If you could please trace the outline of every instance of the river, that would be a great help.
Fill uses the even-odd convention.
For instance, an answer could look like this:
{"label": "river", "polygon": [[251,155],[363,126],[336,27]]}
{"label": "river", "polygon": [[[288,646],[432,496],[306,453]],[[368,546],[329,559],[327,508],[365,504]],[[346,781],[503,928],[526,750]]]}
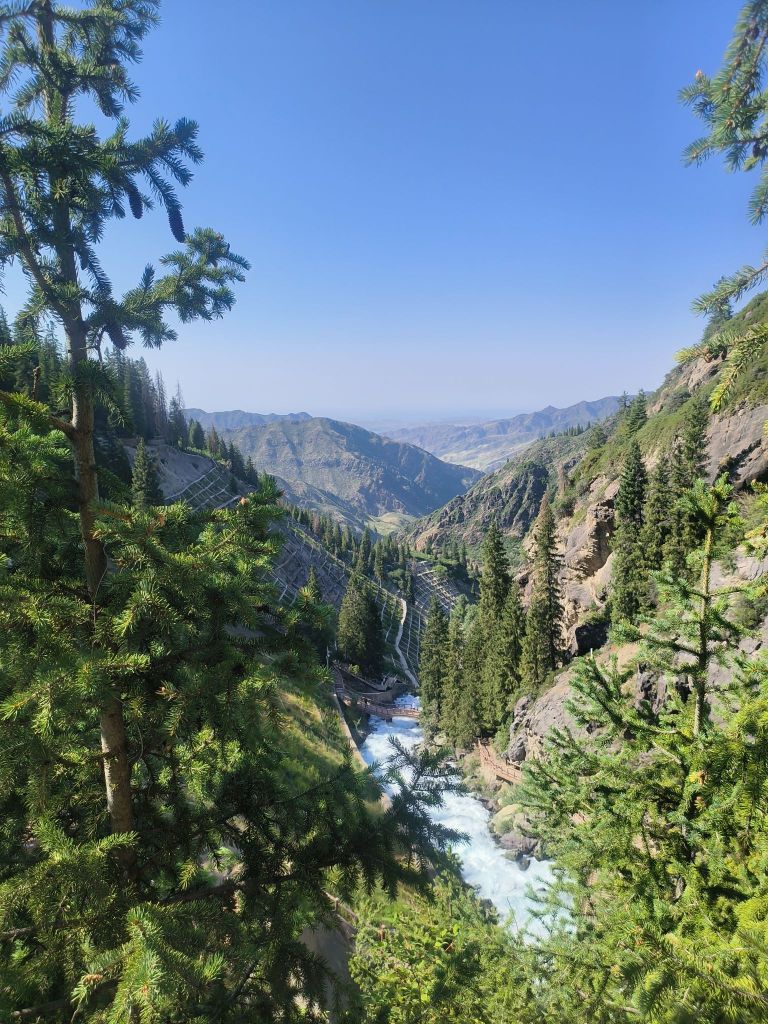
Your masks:
{"label": "river", "polygon": [[[490,829],[490,813],[477,798],[468,794],[447,794],[442,807],[432,812],[433,819],[468,836],[468,841],[458,846],[455,851],[462,861],[462,874],[466,882],[476,888],[480,896],[491,901],[503,920],[513,913],[516,925],[526,925],[530,917],[531,902],[527,892],[530,887],[543,889],[551,876],[547,863],[533,860],[526,871],[505,856],[505,852],[494,839]],[[406,748],[413,748],[423,740],[423,734],[419,721],[408,718],[395,718],[390,722],[371,716],[371,730],[361,748],[362,755],[368,764],[384,761],[392,752],[388,736],[396,736]],[[397,699],[400,705],[418,706],[418,699],[410,696]]]}

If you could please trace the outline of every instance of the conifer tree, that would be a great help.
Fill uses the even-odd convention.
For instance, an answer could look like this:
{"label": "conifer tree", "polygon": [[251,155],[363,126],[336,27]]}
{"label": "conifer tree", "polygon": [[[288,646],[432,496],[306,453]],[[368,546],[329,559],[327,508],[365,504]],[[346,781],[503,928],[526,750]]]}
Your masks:
{"label": "conifer tree", "polygon": [[322,592],[320,587],[316,569],[314,565],[310,565],[307,581],[305,585],[305,589],[308,597],[313,602],[318,603],[322,602]]}
{"label": "conifer tree", "polygon": [[154,387],[156,399],[154,427],[155,435],[164,440],[167,434],[168,420],[168,405],[166,391],[164,381],[162,375],[158,369],[155,375]]}
{"label": "conifer tree", "polygon": [[[704,123],[707,134],[691,143],[685,154],[686,163],[699,165],[715,154],[723,155],[728,170],[759,171],[759,178],[749,200],[749,213],[752,224],[762,224],[768,212],[768,172],[765,166],[768,149],[766,74],[768,66],[767,27],[768,7],[765,0],[749,0],[742,9],[720,70],[713,77],[697,70],[693,84],[682,90],[681,97]],[[732,275],[720,278],[712,289],[696,301],[695,308],[717,322],[721,320],[720,330],[703,342],[702,349],[727,353],[726,367],[711,397],[712,408],[720,408],[747,363],[763,350],[768,334],[768,325],[764,321],[744,324],[735,329],[730,326],[728,312],[733,303],[737,303],[751,290],[761,285],[768,275],[768,259],[764,258],[755,265],[746,265]]]}
{"label": "conifer tree", "polygon": [[201,425],[198,421],[193,419],[189,422],[188,439],[188,444],[191,449],[202,450],[205,448],[205,434]]}
{"label": "conifer tree", "polygon": [[467,748],[473,744],[480,732],[478,675],[475,670],[478,652],[482,649],[482,636],[477,616],[470,616],[468,629],[465,637],[466,602],[458,600],[453,609],[449,620],[444,675],[443,699],[441,707],[441,728],[456,746]]}
{"label": "conifer tree", "polygon": [[303,636],[308,640],[319,659],[324,662],[329,658],[336,630],[336,615],[333,607],[324,603],[315,565],[311,565],[308,574],[307,581],[298,594],[296,604],[300,618],[299,628]]}
{"label": "conifer tree", "polygon": [[228,460],[233,474],[237,479],[245,479],[245,463],[239,448],[234,442],[230,442],[227,452]]}
{"label": "conifer tree", "polygon": [[607,441],[607,434],[604,427],[598,423],[590,429],[587,441],[587,449],[591,451],[596,450],[604,446]]}
{"label": "conifer tree", "polygon": [[372,673],[378,672],[381,667],[384,646],[383,633],[379,612],[370,587],[358,573],[354,573],[350,579],[339,613],[337,644],[341,654],[350,663]]}
{"label": "conifer tree", "polygon": [[177,391],[170,401],[168,417],[167,432],[167,439],[169,444],[175,447],[182,447],[186,441],[188,436],[188,428],[183,411],[184,403],[180,388],[177,384]]}
{"label": "conifer tree", "polygon": [[670,460],[669,478],[670,482],[670,524],[663,555],[674,571],[685,573],[688,553],[701,542],[701,538],[697,533],[697,524],[691,518],[685,496],[698,478],[703,475],[706,452],[706,428],[708,420],[706,405],[701,401],[694,401],[687,410],[682,429],[675,441]]}
{"label": "conifer tree", "polygon": [[137,444],[132,474],[131,494],[133,507],[144,512],[151,505],[158,505],[163,503],[163,496],[160,488],[158,473],[154,457],[147,450],[144,440],[142,438]]}
{"label": "conifer tree", "polygon": [[[737,650],[740,631],[731,620],[733,592],[713,590],[710,570],[737,517],[725,480],[708,489],[700,480],[688,496],[690,514],[697,519],[704,544],[690,556],[699,576],[695,584],[672,572],[660,578],[659,615],[625,634],[641,644],[637,660],[666,681],[663,700],[627,700],[627,684],[635,665],[623,672],[592,659],[581,662],[574,682],[580,699],[574,708],[579,726],[591,726],[588,741],[563,730],[552,732],[543,760],[528,766],[522,800],[539,813],[544,839],[566,872],[565,898],[576,911],[563,935],[550,946],[549,954],[586,1001],[583,1019],[662,1021],[703,1020],[753,1023],[764,1019],[767,1005],[763,977],[768,963],[765,916],[758,908],[765,902],[765,875],[746,866],[763,863],[768,850],[765,757],[765,663],[748,666]],[[730,684],[719,692],[719,716],[709,715],[708,678],[715,658],[725,668]]]}
{"label": "conifer tree", "polygon": [[483,566],[480,581],[480,613],[484,626],[489,629],[500,619],[510,587],[510,568],[501,532],[494,520],[490,525],[484,539],[482,551]]}
{"label": "conifer tree", "polygon": [[[344,764],[325,779],[308,765],[310,778],[301,777],[274,737],[282,706],[274,688],[289,664],[312,676],[291,616],[282,618],[268,583],[271,553],[270,522],[279,515],[274,488],[226,512],[200,517],[181,506],[139,512],[100,504],[93,433],[98,404],[116,412],[118,390],[98,351],[106,339],[123,351],[134,334],[155,347],[175,335],[167,320],[216,319],[234,302],[231,287],[246,266],[212,230],[185,233],[173,183],[185,186],[199,157],[194,123],[157,121],[149,137],[130,142],[121,104],[137,97],[126,71],[157,15],[154,0],[98,0],[67,8],[51,0],[0,8],[6,124],[0,162],[4,266],[19,265],[30,283],[25,326],[50,316],[61,326],[66,342],[63,388],[71,403],[68,419],[24,392],[4,393],[0,440],[0,665],[1,804],[0,809],[0,1019],[33,1021],[43,1016],[120,1021],[206,1020],[253,1012],[265,1020],[306,1018],[321,1000],[318,964],[299,946],[300,929],[325,914],[327,870],[340,866],[342,878],[387,876],[391,886],[405,866],[390,859],[415,824],[414,841],[427,835],[429,820],[396,810],[387,825],[364,810],[377,787]],[[181,246],[123,296],[115,293],[97,254],[109,218],[140,215],[155,203],[164,207]],[[112,120],[115,129],[103,141],[92,123],[77,123],[81,100],[98,108],[100,124]]]}
{"label": "conifer tree", "polygon": [[257,487],[259,481],[258,474],[256,470],[251,456],[249,455],[246,461],[245,470],[245,478],[247,482]]}
{"label": "conifer tree", "polygon": [[663,450],[660,455],[657,463],[649,479],[648,484],[641,543],[646,567],[650,573],[661,568],[665,546],[670,529],[671,517],[671,509],[669,467],[671,456],[669,450]]}
{"label": "conifer tree", "polygon": [[482,695],[483,729],[489,735],[493,735],[507,721],[520,685],[520,676],[522,648],[525,631],[525,617],[517,586],[513,583],[509,589],[502,612],[488,638],[482,669]]}
{"label": "conifer tree", "polygon": [[627,432],[632,436],[638,432],[647,421],[647,405],[645,393],[641,390],[628,406],[625,423]]}
{"label": "conifer tree", "polygon": [[216,430],[215,425],[211,424],[206,439],[206,447],[211,456],[215,458],[220,456],[221,452],[221,445],[218,433]]}
{"label": "conifer tree", "polygon": [[[338,743],[339,763],[320,760],[287,714],[285,696],[304,701],[320,682],[293,613],[280,612],[269,582],[277,491],[264,489],[231,510],[198,516],[182,505],[138,513],[112,506],[101,508],[96,528],[115,570],[105,585],[96,621],[78,560],[74,520],[65,507],[72,494],[69,450],[43,422],[39,433],[24,414],[24,425],[12,428],[0,414],[0,522],[5,556],[0,563],[0,778],[0,1020],[72,1019],[94,1020],[212,1020],[255,1013],[264,1021],[304,1021],[322,1002],[322,967],[298,941],[302,931],[327,915],[328,872],[338,868],[341,882],[361,877],[391,885],[413,870],[391,856],[415,842],[424,858],[437,835],[409,795],[383,815],[366,810],[381,791],[372,778],[358,775]],[[128,833],[112,833],[98,763],[101,727],[98,693],[118,685],[127,714],[135,827]],[[128,864],[117,855],[128,847],[136,852]],[[433,788],[422,775],[422,792]]]}
{"label": "conifer tree", "polygon": [[525,688],[534,692],[540,689],[561,661],[562,655],[562,624],[563,612],[559,573],[561,560],[557,550],[555,521],[548,495],[545,495],[534,528],[534,548],[531,597],[526,617],[526,627],[521,656],[521,675]]}
{"label": "conifer tree", "polygon": [[374,556],[373,571],[374,575],[379,582],[383,581],[385,573],[384,564],[384,554],[382,544],[376,543],[374,550]]}
{"label": "conifer tree", "polygon": [[[107,337],[117,349],[125,349],[136,332],[146,345],[159,345],[176,334],[166,320],[174,312],[184,321],[221,316],[235,301],[229,284],[242,278],[245,261],[231,253],[221,236],[206,229],[186,235],[174,183],[185,187],[190,181],[189,163],[200,162],[196,123],[182,119],[173,126],[159,119],[149,137],[131,143],[122,107],[138,95],[127,74],[128,65],[140,57],[140,43],[157,17],[157,4],[149,0],[87,4],[75,14],[51,0],[44,0],[31,6],[7,5],[3,12],[3,89],[14,124],[4,139],[5,156],[0,174],[0,193],[5,214],[4,263],[20,265],[30,282],[30,310],[56,318],[64,330],[72,399],[70,420],[57,424],[71,443],[75,461],[81,525],[89,590],[95,594],[107,569],[103,546],[93,534],[98,485],[93,445],[94,405],[113,389],[93,353]],[[184,246],[163,260],[170,271],[159,277],[151,266],[145,268],[135,288],[117,297],[96,252],[109,219],[123,217],[127,206],[136,218],[156,203],[165,208],[173,235]],[[80,108],[74,97],[92,101],[104,118],[113,121],[115,132],[102,140],[92,126],[75,121]]]}
{"label": "conifer tree", "polygon": [[613,547],[614,559],[611,586],[611,601],[612,615],[615,621],[634,621],[642,607],[647,594],[646,556],[643,547],[643,532],[646,485],[646,473],[639,445],[634,437],[629,446],[623,468],[616,500],[616,528]]}
{"label": "conifer tree", "polygon": [[433,596],[429,609],[426,626],[421,639],[419,657],[419,676],[421,705],[426,716],[433,722],[440,722],[448,649],[448,619],[438,598]]}

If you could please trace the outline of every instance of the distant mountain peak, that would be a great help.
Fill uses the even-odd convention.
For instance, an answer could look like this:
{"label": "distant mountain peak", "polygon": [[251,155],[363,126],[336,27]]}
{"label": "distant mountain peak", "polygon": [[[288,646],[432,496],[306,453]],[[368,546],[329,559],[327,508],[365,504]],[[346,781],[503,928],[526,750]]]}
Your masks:
{"label": "distant mountain peak", "polygon": [[575,427],[585,427],[608,417],[617,410],[622,400],[619,396],[608,396],[592,401],[583,401],[564,408],[549,405],[540,410],[485,422],[425,424],[393,431],[390,435],[393,439],[417,445],[445,461],[486,471],[492,471],[535,441],[543,434],[556,433]]}
{"label": "distant mountain peak", "polygon": [[199,408],[188,408],[183,410],[187,420],[197,420],[206,430],[213,426],[218,430],[227,429],[237,429],[244,426],[259,425],[280,421],[293,422],[303,422],[312,418],[308,412],[302,412],[282,414],[272,413],[264,414],[239,410],[218,411],[208,412]]}

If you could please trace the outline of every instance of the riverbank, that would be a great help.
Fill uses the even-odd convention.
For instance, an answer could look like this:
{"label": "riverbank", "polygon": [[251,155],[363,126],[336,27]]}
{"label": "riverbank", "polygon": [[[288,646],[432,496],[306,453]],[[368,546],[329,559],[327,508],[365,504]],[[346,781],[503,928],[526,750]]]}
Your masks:
{"label": "riverbank", "polygon": [[514,859],[523,870],[527,869],[534,860],[542,861],[540,840],[535,836],[535,829],[521,805],[515,801],[515,784],[499,780],[488,765],[483,763],[478,754],[473,751],[456,756],[457,769],[469,791],[484,804],[490,815],[490,827],[500,846],[510,858]]}

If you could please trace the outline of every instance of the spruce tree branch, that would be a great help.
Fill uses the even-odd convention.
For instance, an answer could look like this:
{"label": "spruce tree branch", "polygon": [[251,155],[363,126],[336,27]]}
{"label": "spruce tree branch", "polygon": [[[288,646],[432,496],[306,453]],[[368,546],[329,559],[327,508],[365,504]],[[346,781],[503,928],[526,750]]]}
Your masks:
{"label": "spruce tree branch", "polygon": [[[71,1008],[75,1005],[75,1001],[69,996],[43,1004],[15,1011],[11,1011],[9,1019],[13,1022],[33,1022],[44,1016],[48,1016],[57,1012]],[[96,986],[90,994],[92,996],[116,989],[118,982],[113,979],[109,979]]]}
{"label": "spruce tree branch", "polygon": [[43,1016],[48,1016],[61,1010],[65,1010],[71,1006],[72,1002],[70,998],[66,997],[36,1006],[10,1012],[10,1020],[15,1022],[34,1021]]}
{"label": "spruce tree branch", "polygon": [[59,315],[66,326],[70,320],[67,309],[60,303],[43,272],[36,255],[32,247],[22,214],[13,180],[6,167],[0,165],[0,176],[6,195],[6,204],[12,218],[25,262],[36,283],[54,311]]}
{"label": "spruce tree branch", "polygon": [[69,440],[74,440],[77,434],[77,430],[71,422],[51,415],[50,422],[53,427],[63,433]]}
{"label": "spruce tree branch", "polygon": [[37,930],[35,926],[34,926],[11,929],[0,933],[0,941],[14,941],[21,938],[29,937],[35,934]]}

